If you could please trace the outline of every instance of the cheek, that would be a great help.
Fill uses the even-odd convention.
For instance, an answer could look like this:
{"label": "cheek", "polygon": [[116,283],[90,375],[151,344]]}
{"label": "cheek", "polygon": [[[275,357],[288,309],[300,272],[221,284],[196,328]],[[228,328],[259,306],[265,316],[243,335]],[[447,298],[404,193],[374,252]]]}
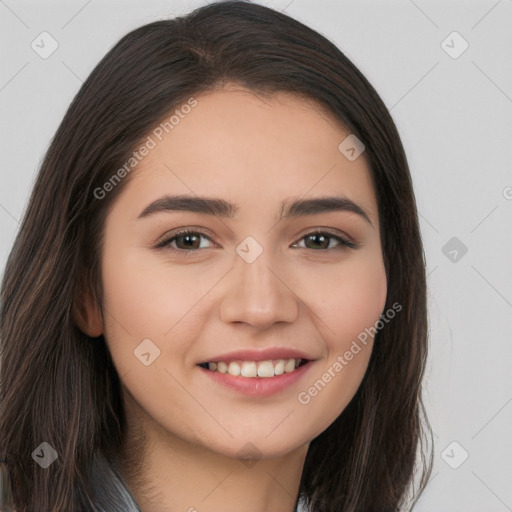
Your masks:
{"label": "cheek", "polygon": [[198,315],[202,308],[204,298],[226,271],[222,269],[211,269],[204,265],[200,271],[195,265],[185,266],[169,265],[154,258],[148,258],[147,250],[135,248],[120,251],[113,247],[106,248],[103,261],[103,280],[105,315],[105,336],[117,365],[122,368],[133,368],[139,362],[133,357],[134,352],[144,339],[150,339],[161,352],[162,357],[159,362],[162,362],[169,351],[169,346],[172,339],[172,356],[177,364],[176,358],[185,357],[191,341],[200,334],[201,322]]}
{"label": "cheek", "polygon": [[319,327],[323,323],[321,331],[324,335],[329,352],[345,350],[357,336],[367,328],[375,325],[383,311],[385,306],[387,292],[387,285],[384,265],[379,252],[369,252],[346,261],[335,268],[328,265],[318,268],[308,282],[313,283],[304,292],[304,297],[308,297],[310,307],[314,312],[319,322]]}
{"label": "cheek", "polygon": [[360,272],[354,271],[351,275],[345,276],[344,282],[339,284],[341,291],[337,302],[338,312],[337,316],[333,317],[334,329],[339,335],[339,339],[343,340],[342,347],[349,341],[355,340],[359,334],[369,327],[375,325],[383,311],[385,305],[387,288],[384,268],[377,265],[370,268],[366,267]]}
{"label": "cheek", "polygon": [[136,366],[138,362],[134,356],[134,352],[144,340],[150,339],[160,351],[162,337],[173,326],[171,313],[176,309],[176,286],[164,286],[155,264],[149,265],[148,260],[140,256],[141,252],[136,249],[117,250],[113,247],[106,247],[103,262],[103,276],[105,319],[105,336],[115,363],[121,373]]}
{"label": "cheek", "polygon": [[355,258],[334,272],[332,268],[325,271],[325,276],[317,275],[316,283],[324,281],[326,286],[311,288],[304,295],[310,297],[308,306],[313,311],[318,329],[322,334],[326,356],[317,372],[305,383],[297,397],[298,401],[308,414],[300,416],[318,435],[339,416],[356,393],[365,374],[371,354],[375,327],[385,307],[387,285],[384,265],[380,258],[373,256],[366,258]]}
{"label": "cheek", "polygon": [[[134,336],[142,333],[146,336],[158,331],[158,308],[162,298],[159,296],[161,289],[155,285],[158,280],[153,269],[144,265],[144,261],[125,253],[106,255],[103,267],[104,298],[105,306],[111,317],[111,322],[117,322],[128,333],[133,333]],[[168,290],[171,294],[173,290]],[[173,307],[169,303],[169,308]]]}

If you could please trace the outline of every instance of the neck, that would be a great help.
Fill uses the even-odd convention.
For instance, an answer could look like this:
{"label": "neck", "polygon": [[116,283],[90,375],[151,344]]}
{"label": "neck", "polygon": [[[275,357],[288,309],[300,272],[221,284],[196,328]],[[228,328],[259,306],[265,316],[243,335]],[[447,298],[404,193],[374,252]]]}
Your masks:
{"label": "neck", "polygon": [[120,471],[143,512],[166,512],[175,511],[198,512],[239,512],[241,508],[246,512],[295,512],[302,472],[309,444],[303,445],[280,457],[265,458],[264,454],[252,455],[252,459],[248,458],[253,452],[247,446],[247,457],[233,458],[205,447],[200,442],[193,443],[165,430],[149,418],[138,408],[127,408],[130,433],[127,438],[125,458]]}

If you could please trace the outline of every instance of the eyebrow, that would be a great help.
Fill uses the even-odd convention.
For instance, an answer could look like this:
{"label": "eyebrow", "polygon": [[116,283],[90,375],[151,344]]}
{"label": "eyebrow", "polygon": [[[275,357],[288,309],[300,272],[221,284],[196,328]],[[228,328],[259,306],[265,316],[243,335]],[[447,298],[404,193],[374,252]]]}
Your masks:
{"label": "eyebrow", "polygon": [[[171,196],[167,195],[156,200],[145,207],[138,217],[138,220],[159,212],[185,211],[195,213],[213,215],[225,218],[233,218],[238,211],[239,207],[222,199],[184,195]],[[280,220],[310,215],[314,215],[331,212],[349,212],[357,214],[373,226],[366,211],[355,202],[345,197],[328,196],[317,198],[296,200],[288,204],[284,200],[281,204]]]}

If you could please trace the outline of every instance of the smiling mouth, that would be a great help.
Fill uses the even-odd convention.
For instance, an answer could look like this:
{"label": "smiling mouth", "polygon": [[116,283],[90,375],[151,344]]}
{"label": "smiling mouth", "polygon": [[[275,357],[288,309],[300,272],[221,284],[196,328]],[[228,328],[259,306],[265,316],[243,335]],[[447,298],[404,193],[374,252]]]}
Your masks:
{"label": "smiling mouth", "polygon": [[227,362],[227,361],[206,362],[197,365],[209,371],[225,374],[250,378],[268,378],[281,375],[292,372],[310,361],[306,359],[294,358],[288,359],[278,359],[258,361],[242,361],[240,360]]}

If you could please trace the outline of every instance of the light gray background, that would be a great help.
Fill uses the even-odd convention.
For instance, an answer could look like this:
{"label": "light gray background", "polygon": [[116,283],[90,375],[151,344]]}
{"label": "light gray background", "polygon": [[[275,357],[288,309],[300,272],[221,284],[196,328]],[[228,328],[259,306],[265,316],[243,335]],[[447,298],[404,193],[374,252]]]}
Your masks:
{"label": "light gray background", "polygon": [[[428,265],[431,348],[426,383],[426,403],[435,435],[435,465],[430,482],[415,512],[512,512],[512,387],[510,367],[512,360],[512,239],[512,0],[437,2],[428,0],[367,1],[344,1],[268,0],[267,5],[282,10],[327,36],[341,48],[371,81],[391,111],[404,142],[414,180]],[[0,269],[4,266],[42,157],[74,94],[99,60],[120,37],[141,24],[187,12],[204,2],[166,1],[39,1],[0,0],[0,37],[2,56],[0,79],[1,132],[0,201]],[[49,32],[60,46],[48,59],[42,59],[30,46],[43,30]],[[441,43],[455,30],[468,42],[469,48],[456,59],[447,54]],[[465,255],[449,253],[454,248],[442,248],[454,236],[469,249]],[[453,53],[462,48],[461,41],[450,37],[443,46]],[[459,465],[465,450],[470,455],[456,470],[451,467]]]}

